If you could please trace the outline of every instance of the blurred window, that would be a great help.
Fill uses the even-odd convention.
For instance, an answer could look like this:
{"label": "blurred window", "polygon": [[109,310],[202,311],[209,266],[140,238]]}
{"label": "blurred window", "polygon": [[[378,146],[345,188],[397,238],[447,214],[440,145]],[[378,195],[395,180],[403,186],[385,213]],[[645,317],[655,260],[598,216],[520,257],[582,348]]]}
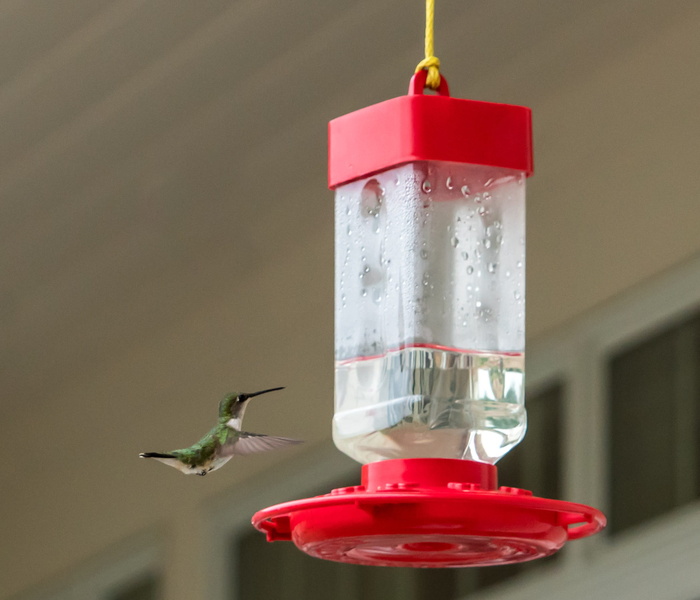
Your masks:
{"label": "blurred window", "polygon": [[608,531],[612,534],[627,530],[668,512],[697,498],[699,494],[700,464],[700,315],[696,315],[619,351],[609,362],[609,477],[610,503]]}

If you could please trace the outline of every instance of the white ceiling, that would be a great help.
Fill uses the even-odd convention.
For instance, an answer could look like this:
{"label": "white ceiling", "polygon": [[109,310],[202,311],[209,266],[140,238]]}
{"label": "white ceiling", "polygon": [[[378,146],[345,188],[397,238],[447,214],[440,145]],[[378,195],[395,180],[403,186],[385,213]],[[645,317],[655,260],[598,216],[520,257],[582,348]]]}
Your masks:
{"label": "white ceiling", "polygon": [[[310,243],[319,227],[332,227],[332,199],[324,184],[327,120],[343,113],[404,93],[414,65],[422,58],[423,2],[414,0],[2,0],[0,8],[0,390],[5,408],[66,383],[177,321],[223,289],[245,288],[245,280],[294,244]],[[657,30],[697,12],[695,3],[627,0],[493,0],[437,0],[436,50],[454,95],[538,106],[556,90],[566,89],[630,48],[640,47]],[[534,204],[555,201],[554,194],[544,195]]]}

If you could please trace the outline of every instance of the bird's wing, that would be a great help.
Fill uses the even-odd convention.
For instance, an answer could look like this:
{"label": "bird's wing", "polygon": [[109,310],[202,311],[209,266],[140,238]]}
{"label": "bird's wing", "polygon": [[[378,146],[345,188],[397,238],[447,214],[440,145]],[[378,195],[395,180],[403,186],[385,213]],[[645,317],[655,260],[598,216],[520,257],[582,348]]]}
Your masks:
{"label": "bird's wing", "polygon": [[222,456],[240,455],[244,455],[272,450],[280,447],[302,443],[302,441],[294,439],[246,432],[241,432],[237,440],[232,443],[225,445],[222,449]]}

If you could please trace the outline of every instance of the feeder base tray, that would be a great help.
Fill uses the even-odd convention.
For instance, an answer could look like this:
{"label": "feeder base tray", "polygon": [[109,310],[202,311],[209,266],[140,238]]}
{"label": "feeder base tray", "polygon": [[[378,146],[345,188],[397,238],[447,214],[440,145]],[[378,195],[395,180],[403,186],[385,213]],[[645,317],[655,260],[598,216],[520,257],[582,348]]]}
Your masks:
{"label": "feeder base tray", "polygon": [[253,517],[254,526],[267,534],[268,541],[289,540],[309,555],[328,560],[367,565],[415,567],[458,567],[506,564],[526,561],[553,554],[569,540],[592,535],[605,526],[605,517],[598,510],[579,504],[535,497],[527,490],[496,486],[496,468],[491,465],[454,459],[408,459],[376,462],[363,466],[362,485],[337,489],[326,495],[284,503],[258,512]]}

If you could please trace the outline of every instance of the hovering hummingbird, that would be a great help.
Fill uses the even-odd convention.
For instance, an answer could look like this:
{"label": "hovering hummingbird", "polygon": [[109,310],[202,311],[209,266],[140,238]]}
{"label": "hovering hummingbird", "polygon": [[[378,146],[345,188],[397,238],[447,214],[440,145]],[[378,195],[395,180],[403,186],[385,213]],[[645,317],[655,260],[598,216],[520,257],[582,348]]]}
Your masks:
{"label": "hovering hummingbird", "polygon": [[165,453],[149,452],[138,454],[142,458],[153,458],[177,469],[186,474],[194,474],[202,476],[221,467],[235,455],[242,455],[265,451],[288,445],[301,443],[301,441],[288,438],[271,436],[241,431],[242,420],[249,399],[262,394],[283,389],[283,386],[252,393],[238,393],[228,394],[219,402],[219,417],[217,425],[213,428],[201,439],[190,447]]}

